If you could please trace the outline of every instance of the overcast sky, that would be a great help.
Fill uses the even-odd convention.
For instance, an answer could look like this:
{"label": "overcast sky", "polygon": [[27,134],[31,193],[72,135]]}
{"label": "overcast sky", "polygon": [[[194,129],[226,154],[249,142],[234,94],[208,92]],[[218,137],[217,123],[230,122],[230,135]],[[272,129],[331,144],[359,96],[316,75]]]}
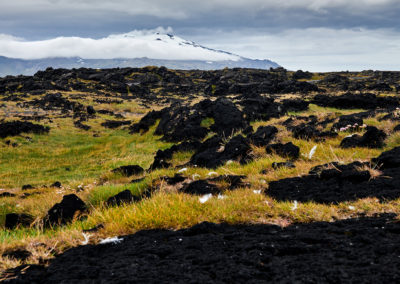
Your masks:
{"label": "overcast sky", "polygon": [[251,58],[270,59],[289,69],[295,70],[300,69],[314,71],[377,69],[386,70],[400,70],[400,0],[394,0],[213,0],[192,1],[188,0],[116,0],[112,1],[98,0],[0,0],[0,45],[4,45],[9,41],[34,41],[47,40],[58,37],[80,37],[96,39],[107,38],[112,34],[122,34],[135,30],[147,30],[159,27],[171,28],[176,35],[209,47],[221,49]]}

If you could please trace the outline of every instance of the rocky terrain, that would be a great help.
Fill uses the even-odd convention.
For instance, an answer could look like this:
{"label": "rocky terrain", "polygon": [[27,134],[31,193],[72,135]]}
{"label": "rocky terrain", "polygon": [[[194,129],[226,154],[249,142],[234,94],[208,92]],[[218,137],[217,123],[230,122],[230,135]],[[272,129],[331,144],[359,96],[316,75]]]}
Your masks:
{"label": "rocky terrain", "polygon": [[398,282],[400,277],[396,269],[400,263],[400,179],[400,72],[373,71],[330,73],[290,72],[282,68],[268,70],[235,68],[212,71],[168,69],[164,67],[93,69],[47,69],[32,76],[0,77],[0,220],[4,225],[0,260],[3,280],[12,283],[143,282],[284,282]]}

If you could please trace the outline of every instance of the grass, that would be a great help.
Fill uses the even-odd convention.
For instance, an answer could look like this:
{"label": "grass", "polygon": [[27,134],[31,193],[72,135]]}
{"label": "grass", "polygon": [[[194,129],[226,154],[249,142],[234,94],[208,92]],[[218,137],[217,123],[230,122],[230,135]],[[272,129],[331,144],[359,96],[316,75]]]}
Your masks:
{"label": "grass", "polygon": [[[270,164],[286,160],[276,155],[267,155],[263,147],[252,147],[254,160],[245,166],[233,161],[215,169],[189,167],[184,175],[189,179],[207,178],[209,173],[245,175],[250,187],[224,192],[224,199],[212,198],[202,205],[198,197],[177,192],[176,188],[157,181],[161,176],[172,176],[179,170],[173,168],[157,170],[143,175],[144,181],[130,184],[131,180],[143,176],[125,177],[110,171],[114,168],[135,163],[147,169],[152,162],[156,151],[173,145],[160,141],[160,137],[153,135],[155,125],[148,133],[130,135],[127,129],[109,130],[99,126],[106,116],[102,116],[87,123],[93,128],[87,132],[75,128],[71,119],[54,116],[50,133],[46,135],[29,135],[31,142],[21,136],[9,139],[20,145],[15,148],[5,145],[4,139],[0,139],[0,187],[18,195],[0,199],[0,223],[4,224],[4,215],[12,212],[29,213],[38,218],[38,222],[30,228],[0,231],[0,253],[17,248],[26,248],[34,255],[26,262],[38,263],[41,258],[47,259],[68,248],[80,245],[83,240],[82,231],[103,223],[104,228],[90,235],[90,243],[95,243],[102,238],[133,233],[138,230],[155,228],[176,229],[188,227],[203,221],[236,223],[269,223],[286,226],[296,222],[331,221],[364,214],[369,215],[384,212],[400,213],[400,199],[386,202],[371,198],[336,204],[299,203],[295,211],[291,202],[278,202],[263,194],[267,189],[270,181],[307,174],[313,166],[336,161],[346,163],[356,160],[366,161],[377,156],[383,151],[400,145],[400,134],[396,133],[387,138],[385,149],[369,149],[365,148],[343,149],[339,147],[340,141],[350,133],[339,133],[338,137],[318,143],[294,138],[281,124],[288,116],[268,121],[257,121],[251,124],[255,128],[264,125],[273,125],[280,129],[276,140],[284,143],[290,141],[300,147],[301,157],[295,162],[296,168],[292,169],[284,168],[273,170]],[[62,196],[74,192],[88,204],[90,210],[86,218],[61,227],[43,230],[39,221],[53,204],[61,200]],[[110,197],[126,189],[136,195],[147,188],[158,184],[160,189],[150,198],[137,203],[114,207],[107,207],[104,202]],[[310,109],[300,113],[290,113],[290,115],[315,115],[322,117],[354,113],[364,110],[341,110],[310,105]],[[187,163],[194,152],[181,152],[174,155],[171,162],[175,166]],[[365,122],[390,132],[394,126],[393,122],[380,121],[375,118],[368,118]],[[134,113],[140,106],[134,101],[109,108],[115,110],[127,109]],[[0,256],[0,270],[22,264],[17,261]],[[38,187],[28,193],[39,193],[24,198],[20,186],[28,183]],[[43,187],[57,180],[64,184],[62,189]],[[316,144],[317,150],[311,160],[305,157]],[[211,118],[202,121],[202,126],[208,127],[215,123]],[[135,121],[137,116],[130,116]],[[77,192],[78,187],[84,190]]]}
{"label": "grass", "polygon": [[[87,132],[74,128],[71,120],[67,122],[58,119],[53,122],[57,127],[52,127],[49,135],[31,135],[32,141],[30,142],[22,138],[12,138],[13,142],[17,142],[19,146],[15,148],[6,145],[0,141],[0,188],[8,189],[30,184],[34,186],[49,185],[56,181],[69,185],[81,182],[92,182],[103,173],[122,165],[137,164],[145,168],[151,164],[154,154],[157,150],[169,147],[171,144],[162,142],[152,135],[153,129],[143,135],[131,135],[125,130],[108,130],[98,126],[91,131]],[[93,134],[100,132],[99,137],[94,137]]]}

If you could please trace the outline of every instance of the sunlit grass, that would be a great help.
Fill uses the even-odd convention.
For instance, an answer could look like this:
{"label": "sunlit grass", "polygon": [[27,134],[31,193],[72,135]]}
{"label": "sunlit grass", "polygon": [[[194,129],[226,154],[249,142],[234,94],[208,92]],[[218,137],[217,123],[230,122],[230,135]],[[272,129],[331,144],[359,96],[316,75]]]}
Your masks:
{"label": "sunlit grass", "polygon": [[[383,212],[400,213],[400,199],[386,202],[371,198],[337,204],[299,203],[294,211],[292,202],[279,202],[267,196],[269,182],[285,178],[306,175],[313,166],[334,162],[349,163],[356,160],[367,161],[384,151],[400,145],[400,133],[390,133],[397,123],[373,118],[366,119],[365,123],[376,126],[390,134],[383,149],[356,148],[352,149],[340,149],[339,144],[349,132],[339,132],[338,137],[319,142],[294,139],[291,134],[282,124],[289,116],[251,123],[255,131],[259,126],[274,125],[280,130],[273,142],[292,142],[300,148],[300,158],[294,162],[295,168],[272,169],[272,163],[286,161],[281,156],[266,154],[265,147],[252,147],[252,161],[244,166],[233,160],[215,169],[187,166],[183,174],[189,181],[208,178],[211,171],[219,175],[230,174],[245,176],[244,182],[249,183],[249,187],[223,192],[223,200],[215,196],[203,204],[199,202],[199,196],[193,196],[179,192],[176,187],[166,185],[158,179],[163,176],[173,176],[180,169],[175,167],[188,163],[193,152],[176,152],[170,162],[174,167],[144,173],[138,176],[126,177],[110,171],[116,167],[135,164],[147,169],[153,161],[156,150],[171,147],[171,143],[162,142],[154,133],[155,126],[146,133],[130,135],[128,129],[108,130],[99,124],[110,116],[102,115],[87,122],[93,128],[88,132],[74,128],[72,119],[54,118],[49,135],[23,135],[32,137],[31,142],[22,137],[7,138],[19,145],[15,148],[4,145],[4,139],[0,139],[0,187],[18,195],[0,199],[0,224],[4,224],[6,213],[29,213],[38,220],[31,228],[21,228],[0,231],[0,252],[20,247],[27,249],[33,253],[28,263],[38,263],[41,257],[46,259],[70,247],[80,245],[83,240],[82,230],[92,228],[102,223],[104,227],[95,233],[91,233],[90,242],[95,243],[102,238],[133,233],[139,230],[155,228],[176,229],[188,227],[203,221],[237,223],[269,223],[286,226],[296,222],[333,221],[363,214],[370,215]],[[41,223],[49,208],[62,199],[64,194],[77,194],[88,206],[87,216],[68,225],[44,230]],[[106,206],[107,199],[128,188],[135,196],[153,186],[157,189],[152,197],[136,203],[113,207]],[[303,112],[293,112],[288,115],[315,115],[321,119],[359,112],[364,110],[341,110],[310,105],[310,109]],[[143,111],[137,102],[105,105],[104,110],[138,112],[138,117],[132,115],[128,118],[136,120]],[[0,270],[22,264],[3,257],[0,261]],[[19,189],[23,184],[31,184],[37,188],[26,192],[38,194],[23,198],[24,192]],[[60,189],[43,187],[59,180],[64,186]],[[210,119],[205,119],[201,125],[208,127],[215,123]],[[317,146],[314,156],[309,160],[308,155],[313,146]],[[143,181],[135,183],[130,180],[144,177]],[[331,123],[324,130],[330,129]]]}

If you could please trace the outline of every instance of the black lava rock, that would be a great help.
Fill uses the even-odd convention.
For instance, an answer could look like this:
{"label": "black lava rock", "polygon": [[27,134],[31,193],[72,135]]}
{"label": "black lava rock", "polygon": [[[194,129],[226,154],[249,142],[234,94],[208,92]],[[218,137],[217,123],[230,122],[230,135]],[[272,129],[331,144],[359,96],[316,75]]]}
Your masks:
{"label": "black lava rock", "polygon": [[240,163],[244,164],[251,160],[251,157],[248,155],[251,150],[248,140],[243,137],[239,135],[234,137],[227,143],[223,147],[223,142],[221,138],[217,136],[214,136],[202,143],[199,149],[192,157],[189,164],[204,167],[211,168],[215,168],[222,165],[229,160],[240,160]]}
{"label": "black lava rock", "polygon": [[337,136],[338,134],[334,132],[322,132],[318,130],[317,130],[315,126],[311,124],[306,124],[304,123],[297,126],[291,127],[288,129],[292,131],[294,138],[298,139],[313,140],[319,141],[324,138],[332,138]]}
{"label": "black lava rock", "polygon": [[0,198],[7,197],[15,197],[16,195],[12,193],[8,192],[4,192],[0,193]]}
{"label": "black lava rock", "polygon": [[193,151],[194,151],[200,148],[201,144],[201,143],[197,141],[187,142],[186,141],[181,143],[164,150],[158,150],[156,154],[153,162],[149,169],[149,170],[153,170],[163,168],[167,168],[171,166],[172,165],[166,161],[172,159],[173,155],[178,152]]}
{"label": "black lava rock", "polygon": [[49,127],[31,123],[32,122],[14,121],[9,121],[11,122],[6,122],[0,123],[0,138],[4,138],[10,136],[14,136],[18,135],[22,133],[30,133],[41,134],[48,133],[50,129]]}
{"label": "black lava rock", "polygon": [[4,257],[12,258],[17,260],[24,261],[28,259],[28,258],[32,256],[32,253],[26,250],[22,249],[15,249],[17,250],[9,251],[8,251],[2,254],[3,258]]}
{"label": "black lava rock", "polygon": [[379,157],[372,159],[373,163],[374,163],[379,166],[378,167],[383,169],[400,167],[400,147],[396,147],[388,151],[382,153]]}
{"label": "black lava rock", "polygon": [[293,201],[308,202],[310,201],[329,204],[356,200],[362,198],[375,197],[381,200],[392,200],[400,197],[400,191],[397,189],[400,188],[400,167],[388,168],[383,170],[382,176],[371,178],[370,172],[366,170],[362,170],[363,167],[368,167],[369,163],[354,162],[347,165],[342,165],[335,163],[318,166],[310,170],[309,175],[298,177],[284,179],[270,182],[266,194],[273,198],[282,201]]}
{"label": "black lava rock", "polygon": [[96,113],[96,112],[93,106],[87,106],[86,110],[87,108],[87,113],[90,115],[95,115]]}
{"label": "black lava rock", "polygon": [[319,95],[315,96],[312,102],[314,104],[325,107],[331,107],[343,109],[354,109],[358,108],[363,109],[375,109],[380,107],[383,108],[393,108],[400,105],[400,99],[393,97],[378,97],[374,94],[369,93],[359,94],[346,93],[346,94],[340,96],[324,95]]}
{"label": "black lava rock", "polygon": [[206,180],[197,180],[199,181],[194,181],[189,184],[186,185],[179,190],[185,193],[196,195],[213,194],[217,194],[221,192],[221,191],[218,187],[213,184],[208,183]]}
{"label": "black lava rock", "polygon": [[361,143],[362,138],[361,136],[357,134],[353,134],[353,135],[348,136],[343,139],[340,144],[340,147],[343,148],[349,148],[358,147]]}
{"label": "black lava rock", "polygon": [[247,178],[245,177],[247,176],[239,175],[223,175],[210,179],[206,180],[212,182],[221,182],[221,181],[225,182],[229,184],[229,189],[231,190],[236,189],[240,187],[246,187],[250,185],[248,184],[243,182],[243,179]]}
{"label": "black lava rock", "polygon": [[357,128],[363,125],[363,119],[358,116],[357,114],[352,114],[354,115],[346,115],[340,116],[339,121],[332,126],[332,130],[339,130],[344,127],[347,127],[348,125],[355,126],[359,126],[352,129],[359,129]]}
{"label": "black lava rock", "polygon": [[172,185],[173,185],[183,182],[186,178],[180,174],[176,174],[172,177],[162,177],[161,179],[167,182],[167,184]]}
{"label": "black lava rock", "polygon": [[288,161],[289,162],[278,162],[280,163],[274,162],[272,164],[272,168],[274,169],[278,169],[283,167],[290,168],[294,168],[296,167],[293,163]]}
{"label": "black lava rock", "polygon": [[79,120],[78,121],[74,121],[74,126],[80,129],[87,131],[91,129],[92,128],[88,125],[84,124]]}
{"label": "black lava rock", "polygon": [[61,225],[66,224],[71,221],[72,221],[75,216],[80,213],[85,211],[87,209],[85,203],[78,197],[74,194],[68,194],[70,195],[65,195],[60,203],[56,203],[48,212],[44,219],[45,225],[49,226],[52,225]]}
{"label": "black lava rock", "polygon": [[368,126],[366,132],[362,137],[356,134],[345,138],[341,141],[340,147],[345,148],[361,147],[376,148],[382,148],[384,145],[384,141],[387,136],[382,130],[377,129],[377,128],[372,126]]}
{"label": "black lava rock", "polygon": [[334,283],[398,283],[400,279],[400,261],[399,254],[400,224],[393,213],[371,217],[355,218],[331,222],[314,222],[303,224],[294,224],[283,228],[275,225],[267,224],[249,224],[237,225],[202,223],[184,230],[144,230],[128,236],[123,236],[121,242],[114,244],[87,245],[73,248],[51,260],[48,266],[22,266],[7,272],[16,276],[17,283],[93,283],[97,282],[112,283],[116,282],[155,283]]}
{"label": "black lava rock", "polygon": [[141,174],[144,172],[144,169],[141,167],[137,165],[128,165],[126,166],[122,166],[118,168],[112,170],[112,172],[121,174],[128,177],[131,176]]}
{"label": "black lava rock", "polygon": [[275,153],[279,155],[280,156],[294,160],[298,159],[300,154],[300,150],[298,146],[295,145],[291,142],[289,142],[285,144],[280,143],[274,144],[272,144],[266,147],[266,150],[267,154]]}
{"label": "black lava rock", "polygon": [[269,144],[275,137],[278,132],[277,128],[273,126],[260,126],[262,127],[258,127],[257,131],[254,133],[248,136],[248,137],[252,144],[256,146],[265,146]]}
{"label": "black lava rock", "polygon": [[19,226],[30,226],[30,225],[34,220],[32,216],[27,214],[23,214],[9,213],[10,214],[6,214],[5,227],[5,228],[10,229],[14,229]]}
{"label": "black lava rock", "polygon": [[59,181],[54,182],[51,186],[52,187],[61,188],[62,185],[61,184]]}
{"label": "black lava rock", "polygon": [[116,195],[109,198],[106,203],[107,203],[108,206],[119,206],[123,203],[130,203],[134,201],[135,201],[135,196],[133,196],[130,190],[124,190]]}
{"label": "black lava rock", "polygon": [[301,99],[289,99],[282,101],[283,106],[286,111],[303,111],[307,110],[309,106],[309,102],[306,101]]}
{"label": "black lava rock", "polygon": [[131,121],[108,120],[104,121],[106,122],[101,123],[101,127],[102,126],[106,128],[113,129],[126,125],[130,125],[131,123]]}
{"label": "black lava rock", "polygon": [[22,190],[27,190],[34,189],[34,187],[32,185],[28,184],[22,186]]}

